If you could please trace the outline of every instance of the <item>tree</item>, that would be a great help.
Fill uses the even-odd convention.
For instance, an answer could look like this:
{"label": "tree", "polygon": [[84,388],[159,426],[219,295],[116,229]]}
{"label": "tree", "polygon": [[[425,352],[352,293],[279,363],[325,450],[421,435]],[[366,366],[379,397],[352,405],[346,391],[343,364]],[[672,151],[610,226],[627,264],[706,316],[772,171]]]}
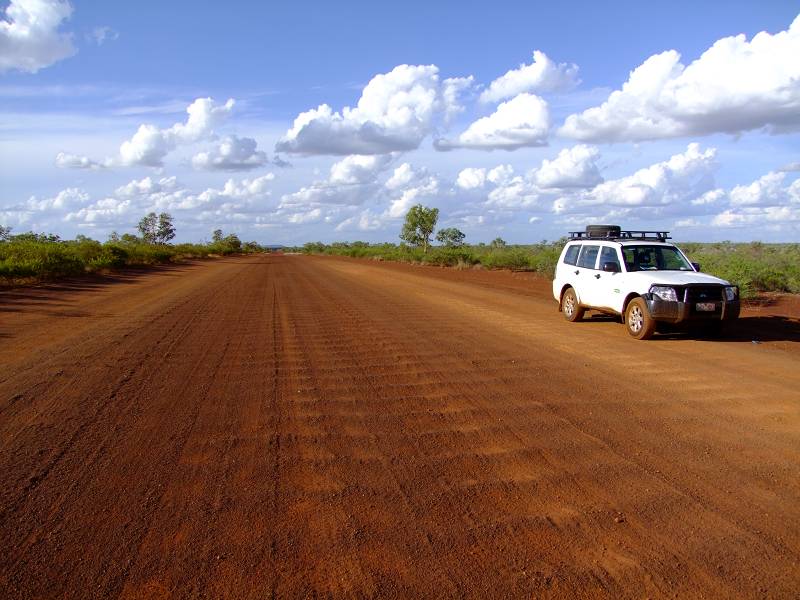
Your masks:
{"label": "tree", "polygon": [[142,238],[146,244],[156,244],[156,238],[158,218],[155,212],[151,212],[141,219],[137,226]]}
{"label": "tree", "polygon": [[239,237],[235,234],[230,234],[226,236],[220,241],[231,251],[240,251],[242,243]]}
{"label": "tree", "polygon": [[222,241],[223,237],[223,231],[220,229],[215,229],[212,233],[212,242],[214,243],[218,243]]}
{"label": "tree", "polygon": [[455,248],[463,246],[465,237],[465,234],[456,228],[446,228],[438,231],[435,239],[449,248]]}
{"label": "tree", "polygon": [[490,244],[493,249],[501,249],[505,248],[507,244],[506,243],[502,238],[498,237],[497,237]]}
{"label": "tree", "polygon": [[54,243],[57,243],[61,241],[60,237],[56,234],[48,234],[42,233],[40,234],[30,231],[25,233],[9,236],[9,240],[16,242]]}
{"label": "tree", "polygon": [[167,213],[162,213],[157,216],[155,212],[151,212],[141,219],[138,225],[138,229],[145,243],[154,244],[164,244],[175,237],[175,229],[172,222],[172,216]]}
{"label": "tree", "polygon": [[4,241],[8,240],[10,236],[11,229],[10,227],[0,226],[0,241]]}
{"label": "tree", "polygon": [[158,224],[156,234],[157,243],[164,244],[171,240],[175,237],[175,228],[173,225],[173,219],[171,215],[167,213],[160,213],[158,220]]}
{"label": "tree", "polygon": [[430,237],[434,230],[438,219],[439,209],[425,207],[421,204],[417,204],[410,209],[406,216],[405,221],[400,236],[401,239],[415,246],[422,246],[426,254],[430,241]]}

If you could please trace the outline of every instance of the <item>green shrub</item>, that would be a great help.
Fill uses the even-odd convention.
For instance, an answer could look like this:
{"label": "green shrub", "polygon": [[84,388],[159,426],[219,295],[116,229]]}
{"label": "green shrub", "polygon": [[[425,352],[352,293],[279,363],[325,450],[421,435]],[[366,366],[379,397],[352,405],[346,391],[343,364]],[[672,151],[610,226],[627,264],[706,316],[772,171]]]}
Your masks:
{"label": "green shrub", "polygon": [[[27,233],[12,237],[7,241],[0,241],[0,279],[8,281],[37,279],[41,280],[111,269],[117,269],[127,266],[142,266],[168,263],[175,260],[205,257],[216,250],[212,245],[184,244],[173,246],[165,244],[149,244],[134,236],[126,235],[103,244],[82,236],[74,240],[62,241],[56,236]],[[260,246],[250,243],[247,251],[256,251]],[[225,254],[230,252],[227,246]]]}
{"label": "green shrub", "polygon": [[115,245],[108,244],[104,246],[99,254],[88,261],[88,266],[94,271],[104,269],[116,269],[121,268],[128,264],[129,254],[125,248]]}
{"label": "green shrub", "polygon": [[0,275],[6,278],[23,278],[40,276],[48,278],[78,274],[84,272],[84,262],[65,244],[58,242],[49,242],[29,241],[24,238],[23,242],[14,240],[0,244]]}
{"label": "green shrub", "polygon": [[742,297],[746,298],[754,296],[759,292],[777,292],[800,293],[800,244],[766,244],[759,242],[740,244],[727,242],[708,244],[680,244],[684,251],[692,261],[700,263],[703,271],[727,280],[739,286]]}

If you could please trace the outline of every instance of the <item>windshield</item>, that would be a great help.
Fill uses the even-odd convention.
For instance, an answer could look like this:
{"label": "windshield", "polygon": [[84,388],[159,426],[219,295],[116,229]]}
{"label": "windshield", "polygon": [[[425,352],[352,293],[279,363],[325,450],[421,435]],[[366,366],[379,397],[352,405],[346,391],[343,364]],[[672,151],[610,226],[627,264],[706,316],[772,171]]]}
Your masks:
{"label": "windshield", "polygon": [[623,247],[622,251],[627,271],[663,270],[693,271],[692,267],[677,248],[669,246],[655,246],[637,245]]}

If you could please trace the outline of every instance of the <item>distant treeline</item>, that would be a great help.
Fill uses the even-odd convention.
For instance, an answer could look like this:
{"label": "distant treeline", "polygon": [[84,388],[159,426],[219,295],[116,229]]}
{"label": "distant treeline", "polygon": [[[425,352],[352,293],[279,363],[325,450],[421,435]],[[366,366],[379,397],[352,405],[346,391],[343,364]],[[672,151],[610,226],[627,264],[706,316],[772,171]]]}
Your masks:
{"label": "distant treeline", "polygon": [[24,283],[94,272],[112,270],[130,266],[165,264],[183,259],[265,251],[260,245],[254,242],[242,243],[236,235],[215,236],[216,240],[206,244],[173,244],[148,242],[141,238],[130,234],[119,236],[113,234],[109,240],[103,243],[80,235],[74,240],[61,240],[57,235],[27,233],[17,235],[6,235],[0,241],[0,283],[11,284]]}
{"label": "distant treeline", "polygon": [[[552,277],[557,261],[566,239],[529,245],[509,245],[499,238],[490,244],[464,245],[457,247],[431,246],[427,253],[417,247],[387,243],[346,242],[326,244],[320,242],[308,243],[294,250],[310,254],[323,254],[468,268],[478,265],[485,268],[501,268],[538,272],[547,277]],[[716,243],[684,243],[679,245],[692,261],[700,263],[703,271],[739,285],[743,297],[751,297],[760,292],[777,292],[800,293],[800,244],[733,243],[725,241]]]}

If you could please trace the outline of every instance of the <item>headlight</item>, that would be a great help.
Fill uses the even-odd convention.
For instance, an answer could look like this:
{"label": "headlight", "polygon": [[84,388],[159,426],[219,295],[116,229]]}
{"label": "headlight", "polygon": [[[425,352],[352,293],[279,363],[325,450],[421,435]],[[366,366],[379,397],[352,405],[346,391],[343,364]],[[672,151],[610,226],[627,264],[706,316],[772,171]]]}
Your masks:
{"label": "headlight", "polygon": [[662,300],[665,301],[678,302],[677,297],[675,289],[671,287],[663,286],[653,286],[650,288],[650,292]]}
{"label": "headlight", "polygon": [[738,294],[738,288],[735,286],[725,286],[724,290],[726,301],[734,301]]}

